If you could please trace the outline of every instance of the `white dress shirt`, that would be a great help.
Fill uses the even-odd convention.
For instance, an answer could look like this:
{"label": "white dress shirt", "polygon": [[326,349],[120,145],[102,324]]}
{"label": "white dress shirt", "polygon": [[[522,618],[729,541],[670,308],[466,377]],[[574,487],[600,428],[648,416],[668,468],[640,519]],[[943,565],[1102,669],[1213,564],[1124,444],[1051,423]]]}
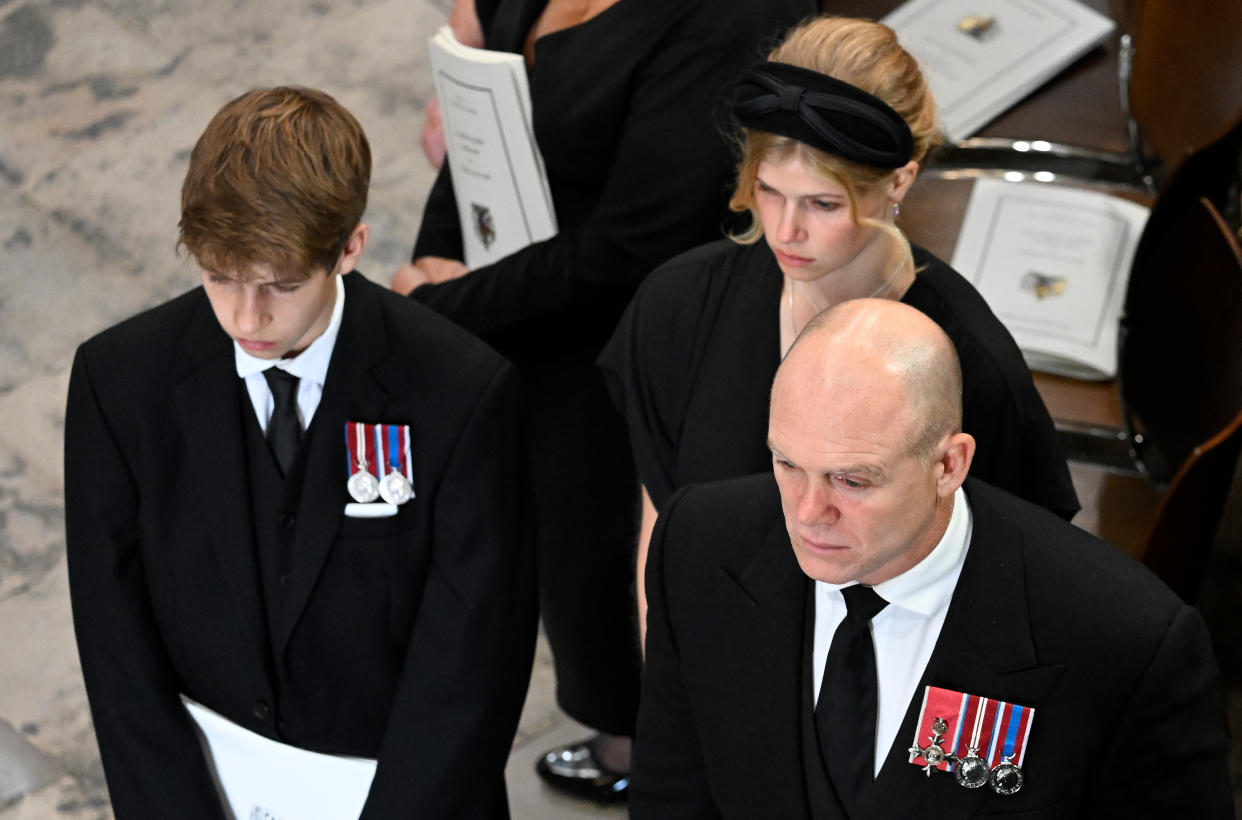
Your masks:
{"label": "white dress shirt", "polygon": [[[874,771],[877,775],[896,736],[937,640],[967,552],[973,526],[973,518],[964,492],[960,487],[953,496],[953,510],[944,534],[936,546],[921,562],[905,572],[874,587],[875,592],[890,603],[870,621],[875,646],[878,690]],[[817,700],[822,681],[826,659],[834,633],[847,611],[840,589],[851,584],[837,585],[816,581],[812,697]]]}
{"label": "white dress shirt", "polygon": [[261,430],[265,433],[274,409],[274,399],[263,371],[274,366],[300,378],[297,396],[297,408],[302,429],[307,430],[320,401],[329,364],[341,323],[345,296],[343,281],[340,275],[336,275],[336,294],[329,327],[295,358],[274,360],[258,358],[250,354],[234,340],[235,364],[238,375],[244,381]]}

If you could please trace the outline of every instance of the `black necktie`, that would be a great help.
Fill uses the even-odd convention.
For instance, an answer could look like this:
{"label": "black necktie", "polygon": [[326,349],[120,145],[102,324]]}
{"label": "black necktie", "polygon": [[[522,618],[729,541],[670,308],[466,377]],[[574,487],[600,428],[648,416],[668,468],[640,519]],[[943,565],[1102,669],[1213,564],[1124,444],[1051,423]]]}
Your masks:
{"label": "black necktie", "polygon": [[869,626],[871,619],[888,604],[870,587],[859,584],[841,590],[848,613],[835,632],[827,656],[824,674],[815,713],[819,744],[830,778],[847,812],[852,810],[854,802],[864,786],[874,781],[875,737],[877,698],[877,680],[874,646]]}
{"label": "black necktie", "polygon": [[272,452],[284,474],[288,474],[296,457],[302,432],[297,410],[296,398],[299,379],[286,371],[273,367],[262,372],[274,397],[274,410],[267,428],[267,439]]}

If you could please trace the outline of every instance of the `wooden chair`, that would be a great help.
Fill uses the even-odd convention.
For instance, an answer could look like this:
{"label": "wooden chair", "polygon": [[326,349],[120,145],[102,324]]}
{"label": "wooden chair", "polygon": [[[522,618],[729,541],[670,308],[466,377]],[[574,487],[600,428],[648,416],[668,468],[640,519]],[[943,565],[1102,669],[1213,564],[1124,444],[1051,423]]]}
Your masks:
{"label": "wooden chair", "polygon": [[1193,603],[1197,600],[1222,514],[1242,451],[1242,411],[1227,426],[1210,439],[1195,447],[1174,477],[1162,498],[1143,550],[1142,560],[1184,600]]}
{"label": "wooden chair", "polygon": [[1226,426],[1242,406],[1242,255],[1216,208],[1204,197],[1189,206],[1153,211],[1135,258],[1126,299],[1120,339],[1119,383],[1125,422],[1133,450],[1140,465],[1158,482],[1169,480],[1172,467],[1182,464],[1195,447]]}
{"label": "wooden chair", "polygon": [[[1242,404],[1242,364],[1223,374],[1219,386],[1200,379],[1194,363],[1215,361],[1238,346],[1236,329],[1242,326],[1242,274],[1237,247],[1219,212],[1238,214],[1242,119],[1227,135],[1185,161],[1156,201],[1134,258],[1127,292],[1120,344],[1120,379],[1099,384],[1039,373],[1035,381],[1062,433],[1072,459],[1103,464],[1117,470],[1145,473],[1161,486],[1195,446],[1222,428]],[[946,180],[918,181],[908,197],[901,221],[912,241],[950,260],[968,200],[969,181],[950,191]],[[1176,409],[1166,400],[1172,395],[1183,399]],[[1220,403],[1215,394],[1230,397]]]}

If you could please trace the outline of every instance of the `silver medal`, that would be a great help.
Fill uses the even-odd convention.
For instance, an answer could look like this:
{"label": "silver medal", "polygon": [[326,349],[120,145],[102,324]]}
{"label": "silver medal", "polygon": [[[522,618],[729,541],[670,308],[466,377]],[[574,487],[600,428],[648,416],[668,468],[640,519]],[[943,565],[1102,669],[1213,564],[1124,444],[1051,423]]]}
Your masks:
{"label": "silver medal", "polygon": [[411,482],[400,472],[394,471],[387,474],[378,487],[378,494],[388,503],[398,505],[406,503],[415,495]]}
{"label": "silver medal", "polygon": [[971,789],[980,788],[989,781],[989,769],[986,761],[979,756],[977,747],[968,748],[967,756],[959,758],[955,771],[955,777],[959,785]]}
{"label": "silver medal", "polygon": [[924,747],[919,747],[917,742],[907,750],[909,755],[909,762],[913,763],[920,755],[925,761],[924,772],[927,777],[943,762],[956,763],[958,759],[952,754],[944,751],[941,746],[944,734],[947,730],[947,724],[943,718],[935,717],[931,727],[933,733],[930,737],[930,743]]}
{"label": "silver medal", "polygon": [[372,474],[364,468],[352,474],[347,481],[347,489],[352,498],[359,503],[370,503],[380,497],[381,491],[380,483]]}
{"label": "silver medal", "polygon": [[1024,777],[1022,770],[1016,765],[1011,762],[1012,755],[1006,755],[992,770],[989,777],[989,781],[993,790],[998,794],[1008,796],[1017,793],[1023,785]]}

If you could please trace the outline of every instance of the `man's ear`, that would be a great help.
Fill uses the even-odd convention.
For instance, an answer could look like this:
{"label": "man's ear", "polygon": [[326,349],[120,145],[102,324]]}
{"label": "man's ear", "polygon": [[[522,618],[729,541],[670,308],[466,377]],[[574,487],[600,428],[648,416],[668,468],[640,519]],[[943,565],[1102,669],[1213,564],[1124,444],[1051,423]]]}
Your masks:
{"label": "man's ear", "polygon": [[976,447],[973,437],[965,433],[957,433],[946,437],[936,449],[936,463],[942,468],[937,481],[937,494],[941,497],[952,495],[963,483],[968,473]]}
{"label": "man's ear", "polygon": [[364,223],[359,223],[351,232],[346,241],[336,268],[336,272],[347,273],[355,269],[357,261],[361,256],[369,240],[369,227]]}

